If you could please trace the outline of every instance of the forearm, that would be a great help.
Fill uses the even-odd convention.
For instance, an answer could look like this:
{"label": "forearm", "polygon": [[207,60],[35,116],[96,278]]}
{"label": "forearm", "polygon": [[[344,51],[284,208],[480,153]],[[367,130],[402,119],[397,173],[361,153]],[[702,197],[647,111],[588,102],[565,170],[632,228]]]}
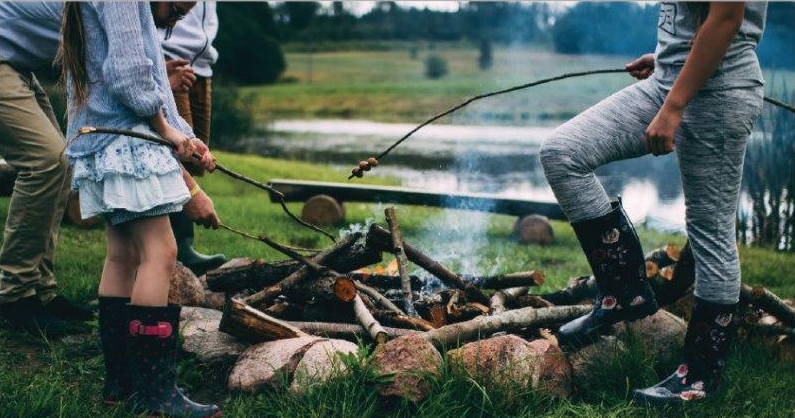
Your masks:
{"label": "forearm", "polygon": [[712,3],[710,13],[694,40],[693,45],[683,68],[677,78],[665,101],[665,106],[681,111],[712,75],[720,64],[732,40],[736,35],[742,22],[744,9],[744,3],[723,4]]}
{"label": "forearm", "polygon": [[196,181],[187,170],[186,170],[183,165],[182,170],[182,175],[186,185],[189,190],[193,190],[195,186],[196,187],[197,183]]}

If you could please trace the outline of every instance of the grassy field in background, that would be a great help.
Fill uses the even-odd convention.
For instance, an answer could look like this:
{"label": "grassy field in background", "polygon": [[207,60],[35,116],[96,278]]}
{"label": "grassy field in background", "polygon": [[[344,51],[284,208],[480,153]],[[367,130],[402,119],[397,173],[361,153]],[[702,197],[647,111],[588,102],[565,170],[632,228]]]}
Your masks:
{"label": "grassy field in background", "polygon": [[[478,68],[478,50],[470,45],[440,44],[434,49],[420,48],[416,58],[412,59],[407,46],[375,51],[362,50],[319,52],[311,54],[304,52],[290,52],[286,54],[288,65],[283,82],[274,85],[247,87],[241,90],[248,98],[259,121],[283,118],[350,118],[392,122],[419,121],[475,95],[565,73],[597,69],[620,68],[633,57],[590,55],[567,55],[525,47],[512,48],[495,46],[492,67],[484,72]],[[633,82],[627,74],[610,74],[565,80],[477,102],[441,123],[482,124],[511,124],[532,125],[555,124],[574,115]],[[448,75],[432,81],[424,76],[424,58],[431,54],[437,54],[447,61]],[[792,72],[768,72],[765,77],[771,82],[765,90],[771,93],[780,93],[782,80],[789,80],[791,89]]]}
{"label": "grassy field in background", "polygon": [[[766,349],[745,343],[734,348],[722,393],[705,403],[682,411],[665,412],[640,408],[626,401],[631,388],[650,384],[669,371],[672,365],[648,358],[642,344],[632,344],[629,355],[594,366],[594,375],[586,381],[574,382],[579,395],[567,401],[546,400],[533,393],[514,394],[487,392],[467,378],[446,370],[430,391],[428,399],[417,406],[401,405],[386,407],[378,403],[374,389],[379,381],[363,360],[347,375],[300,395],[284,391],[247,395],[226,392],[217,372],[195,364],[190,358],[179,361],[180,383],[199,400],[216,402],[223,406],[225,418],[284,417],[352,418],[387,417],[622,417],[791,417],[795,412],[795,400],[792,395],[795,378],[792,366],[778,362]],[[102,373],[102,362],[96,335],[87,338],[43,343],[25,335],[6,330],[0,320],[0,418],[97,417],[133,417],[119,409],[108,409],[99,403]],[[553,221],[556,241],[551,247],[520,246],[509,235],[514,219],[506,216],[489,216],[486,234],[489,245],[479,253],[480,264],[487,267],[499,260],[498,271],[507,272],[533,268],[542,269],[549,278],[542,291],[562,286],[570,276],[588,273],[587,263],[568,224]],[[297,246],[322,246],[329,243],[324,238],[292,223],[262,192],[218,174],[200,179],[204,188],[213,198],[223,222]],[[56,267],[61,293],[82,302],[94,300],[104,255],[103,229],[81,230],[65,225],[60,236]],[[795,256],[766,249],[742,247],[741,254],[744,282],[764,285],[784,297],[795,297],[793,278]],[[275,177],[310,179],[343,179],[346,174],[320,166],[218,152],[220,162],[262,181]],[[197,230],[197,249],[208,252],[223,252],[230,256],[262,257],[271,261],[282,258],[269,248],[223,231]],[[428,227],[439,224],[444,215],[440,210],[397,206],[406,239],[425,249],[428,244],[421,238]],[[340,228],[372,218],[382,222],[382,208],[371,204],[347,204],[347,218]],[[685,237],[640,229],[640,235],[646,250],[671,242],[683,244]],[[0,221],[4,222],[9,199],[0,198]],[[290,204],[298,212],[301,204]]]}

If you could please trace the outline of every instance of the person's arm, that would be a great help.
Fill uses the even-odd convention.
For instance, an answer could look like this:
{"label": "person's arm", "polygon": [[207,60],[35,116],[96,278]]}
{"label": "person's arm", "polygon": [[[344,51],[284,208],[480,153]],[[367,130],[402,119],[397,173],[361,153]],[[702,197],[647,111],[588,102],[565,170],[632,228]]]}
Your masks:
{"label": "person's arm", "polygon": [[674,150],[674,138],[686,106],[719,66],[732,40],[736,35],[743,22],[745,4],[741,2],[716,2],[710,4],[709,15],[693,40],[693,45],[684,65],[666,98],[662,107],[646,131],[648,149],[655,155],[667,154]]}
{"label": "person's arm", "polygon": [[214,204],[207,194],[201,189],[193,177],[183,168],[182,171],[183,178],[187,186],[191,193],[191,200],[184,205],[184,209],[188,217],[193,221],[202,225],[206,228],[218,229],[220,221],[215,211]]}
{"label": "person's arm", "polygon": [[141,117],[152,117],[161,109],[164,103],[164,98],[159,93],[153,75],[153,61],[146,56],[143,39],[143,33],[140,21],[139,4],[134,2],[109,2],[98,4],[97,8],[100,13],[102,25],[105,29],[108,43],[108,54],[102,67],[103,77],[111,94]]}

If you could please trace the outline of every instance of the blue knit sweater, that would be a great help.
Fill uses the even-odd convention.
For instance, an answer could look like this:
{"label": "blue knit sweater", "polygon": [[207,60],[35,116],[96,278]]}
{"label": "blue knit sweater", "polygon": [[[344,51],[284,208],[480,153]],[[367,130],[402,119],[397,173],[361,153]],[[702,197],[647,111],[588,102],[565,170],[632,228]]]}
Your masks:
{"label": "blue knit sweater", "polygon": [[[128,129],[137,128],[151,131],[146,119],[162,109],[168,123],[190,137],[194,137],[192,129],[178,113],[169,84],[159,38],[148,2],[92,2],[80,4],[85,40],[85,56],[87,73],[89,81],[87,101],[78,107],[73,102],[74,90],[71,80],[67,75],[68,111],[67,138],[74,138],[79,128],[89,126]],[[71,142],[67,149],[67,155],[72,158],[89,155],[103,149],[119,136],[104,134],[93,134],[79,137]]]}

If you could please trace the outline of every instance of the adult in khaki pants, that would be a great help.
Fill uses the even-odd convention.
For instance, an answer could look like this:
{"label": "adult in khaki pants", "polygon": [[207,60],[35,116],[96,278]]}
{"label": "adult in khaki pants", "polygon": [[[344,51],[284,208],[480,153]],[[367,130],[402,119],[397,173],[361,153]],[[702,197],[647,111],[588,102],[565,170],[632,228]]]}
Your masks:
{"label": "adult in khaki pants", "polygon": [[[194,7],[172,28],[161,31],[161,43],[166,60],[170,84],[179,113],[192,128],[196,136],[208,145],[210,137],[212,65],[217,61],[218,54],[212,44],[218,29],[218,22],[215,2],[201,2]],[[187,207],[183,212],[171,214],[170,219],[178,247],[177,260],[199,275],[226,262],[226,257],[220,254],[212,255],[201,254],[193,248],[194,232],[190,214],[185,212],[191,208]],[[203,175],[203,170],[197,165],[186,163],[185,167],[193,175]]]}
{"label": "adult in khaki pants", "polygon": [[14,327],[55,335],[63,331],[63,320],[89,321],[93,316],[92,312],[75,305],[64,297],[56,295],[53,264],[58,231],[69,190],[68,164],[62,156],[65,140],[47,96],[32,71],[51,65],[58,42],[62,5],[55,3],[2,3],[0,5],[0,154],[18,173],[10,203],[0,255],[0,314]]}

